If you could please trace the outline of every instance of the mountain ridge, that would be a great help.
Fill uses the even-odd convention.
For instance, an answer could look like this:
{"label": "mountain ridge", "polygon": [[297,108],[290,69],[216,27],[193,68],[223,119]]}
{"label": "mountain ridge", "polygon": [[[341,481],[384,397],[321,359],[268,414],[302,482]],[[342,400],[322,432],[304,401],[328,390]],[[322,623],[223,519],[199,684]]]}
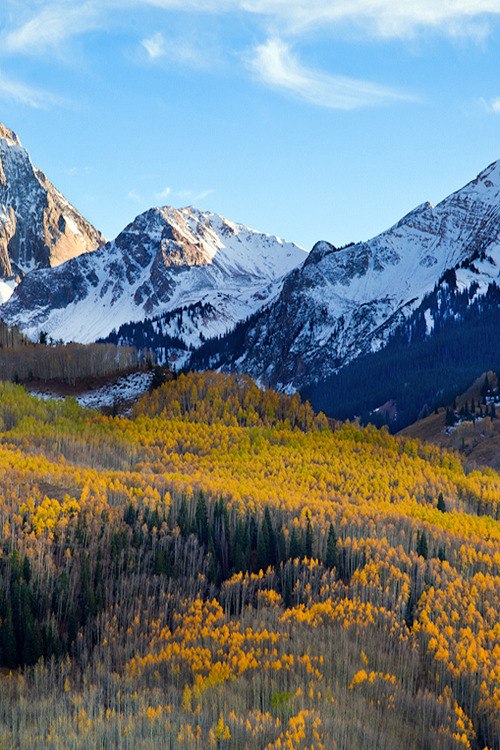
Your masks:
{"label": "mountain ridge", "polygon": [[25,278],[9,301],[2,308],[2,314],[10,324],[18,324],[27,334],[36,337],[43,328],[55,339],[89,342],[106,336],[122,324],[169,312],[177,308],[196,303],[209,303],[215,311],[213,317],[199,320],[198,343],[206,336],[220,334],[263,305],[277,293],[282,276],[305,259],[308,253],[296,245],[232,222],[217,214],[190,207],[179,209],[160,207],[152,208],[136,217],[117,237],[90,255],[80,255],[55,269],[35,271]]}
{"label": "mountain ridge", "polygon": [[207,366],[248,373],[267,385],[291,392],[330,376],[356,358],[384,347],[390,336],[412,313],[445,273],[452,268],[462,268],[460,283],[468,285],[479,275],[482,280],[480,287],[485,289],[490,281],[497,278],[500,259],[500,161],[492,163],[468,184],[433,207],[430,203],[422,203],[390,228],[373,239],[337,250],[329,243],[317,243],[304,264],[286,277],[280,294],[273,303],[261,311],[243,331],[243,323],[234,337],[240,340],[239,348],[232,350],[222,342],[220,349],[206,345],[207,357],[201,351],[193,356],[192,363],[199,367]]}

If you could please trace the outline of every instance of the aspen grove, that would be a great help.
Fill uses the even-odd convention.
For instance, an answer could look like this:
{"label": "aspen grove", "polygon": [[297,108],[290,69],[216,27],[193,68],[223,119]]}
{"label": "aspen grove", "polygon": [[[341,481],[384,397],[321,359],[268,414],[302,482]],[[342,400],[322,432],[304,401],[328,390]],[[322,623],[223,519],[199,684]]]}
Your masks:
{"label": "aspen grove", "polygon": [[298,397],[260,390],[248,377],[209,373],[180,375],[137,402],[130,417],[112,417],[81,408],[74,399],[39,401],[11,382],[0,384],[0,747],[4,748],[222,748],[275,750],[385,749],[500,750],[500,477],[492,469],[467,471],[457,454],[350,423],[331,424]]}

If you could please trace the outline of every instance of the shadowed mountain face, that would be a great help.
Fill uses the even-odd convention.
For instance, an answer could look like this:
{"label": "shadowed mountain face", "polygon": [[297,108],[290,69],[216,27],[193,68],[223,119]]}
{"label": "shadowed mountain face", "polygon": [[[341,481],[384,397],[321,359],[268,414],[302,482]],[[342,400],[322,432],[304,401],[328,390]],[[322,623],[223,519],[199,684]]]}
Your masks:
{"label": "shadowed mountain face", "polygon": [[77,210],[61,195],[42,172],[32,165],[29,155],[14,132],[0,124],[0,278],[23,275],[34,269],[53,267],[83,253],[88,253],[106,242],[101,234],[79,214]]}
{"label": "shadowed mountain face", "polygon": [[480,294],[497,278],[500,265],[500,161],[491,165],[473,181],[434,207],[427,202],[416,208],[390,229],[371,240],[338,250],[326,241],[317,243],[302,266],[291,273],[285,280],[279,297],[230,336],[195,353],[192,362],[196,367],[214,367],[245,372],[271,386],[292,391],[326,378],[359,356],[383,348],[392,333],[411,315],[449,269],[460,269],[459,282],[465,285],[477,282]]}

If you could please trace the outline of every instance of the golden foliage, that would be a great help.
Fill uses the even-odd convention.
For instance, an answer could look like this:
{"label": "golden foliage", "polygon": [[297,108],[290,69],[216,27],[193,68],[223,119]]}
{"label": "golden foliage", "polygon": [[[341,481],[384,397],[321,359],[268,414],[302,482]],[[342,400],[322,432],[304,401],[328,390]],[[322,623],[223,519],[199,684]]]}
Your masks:
{"label": "golden foliage", "polygon": [[[39,402],[7,383],[0,387],[0,530],[0,622],[4,671],[0,678],[0,743],[2,747],[68,747],[97,746],[275,748],[437,748],[500,748],[500,478],[494,471],[468,473],[454,454],[349,423],[331,431],[298,400],[260,391],[248,379],[210,374],[182,376],[139,402],[131,419],[108,418],[82,409],[74,402]],[[326,565],[330,528],[336,529],[336,569]],[[439,493],[445,497],[447,513],[436,510]],[[242,566],[235,556],[241,534]]]}

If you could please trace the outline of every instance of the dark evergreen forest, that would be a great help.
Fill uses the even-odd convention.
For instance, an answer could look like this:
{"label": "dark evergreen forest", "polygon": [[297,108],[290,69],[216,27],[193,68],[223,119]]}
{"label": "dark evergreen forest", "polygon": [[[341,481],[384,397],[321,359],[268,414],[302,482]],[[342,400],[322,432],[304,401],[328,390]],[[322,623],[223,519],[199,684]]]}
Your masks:
{"label": "dark evergreen forest", "polygon": [[[481,373],[489,370],[498,371],[500,367],[500,288],[492,283],[485,294],[475,298],[477,285],[461,292],[456,288],[454,271],[448,273],[447,283],[435,289],[381,351],[363,356],[324,381],[304,389],[301,395],[310,400],[316,410],[323,410],[327,416],[340,419],[359,417],[364,422],[383,424],[388,421],[386,417],[373,411],[391,400],[396,401],[397,415],[389,424],[391,431],[398,431],[435,408],[450,404],[454,398],[464,392]],[[428,330],[426,315],[433,318],[432,332]]]}
{"label": "dark evergreen forest", "polygon": [[[200,317],[212,316],[216,312],[214,307],[209,303],[198,302],[194,304],[176,309],[176,310],[139,321],[122,324],[118,330],[114,330],[105,338],[99,340],[99,342],[133,346],[139,351],[147,350],[155,353],[158,362],[166,362],[171,351],[182,352],[191,349],[182,336],[192,327],[195,326]],[[173,328],[178,331],[178,336],[166,332]],[[199,340],[204,341],[202,333]]]}

